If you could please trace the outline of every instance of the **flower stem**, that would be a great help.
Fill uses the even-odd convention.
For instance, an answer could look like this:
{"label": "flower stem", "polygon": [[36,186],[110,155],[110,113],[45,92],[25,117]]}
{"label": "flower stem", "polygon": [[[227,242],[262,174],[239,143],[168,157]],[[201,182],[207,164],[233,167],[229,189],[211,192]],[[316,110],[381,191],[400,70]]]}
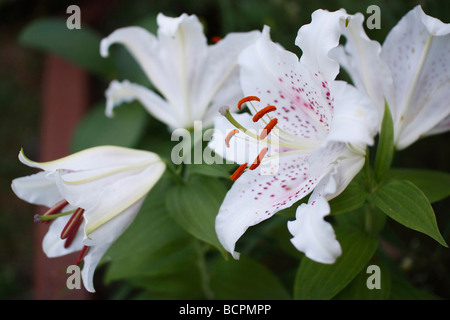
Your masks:
{"label": "flower stem", "polygon": [[180,184],[184,184],[185,182],[181,176],[182,166],[179,166],[176,170],[173,166],[172,163],[171,163],[165,159],[162,160],[166,163],[166,167],[176,183]]}
{"label": "flower stem", "polygon": [[210,282],[210,277],[206,262],[205,255],[206,254],[208,245],[200,242],[201,241],[196,241],[195,244],[194,243],[198,258],[198,265],[200,273],[201,281],[201,285],[206,298],[206,299],[210,300],[214,298],[214,292],[211,290],[209,282]]}

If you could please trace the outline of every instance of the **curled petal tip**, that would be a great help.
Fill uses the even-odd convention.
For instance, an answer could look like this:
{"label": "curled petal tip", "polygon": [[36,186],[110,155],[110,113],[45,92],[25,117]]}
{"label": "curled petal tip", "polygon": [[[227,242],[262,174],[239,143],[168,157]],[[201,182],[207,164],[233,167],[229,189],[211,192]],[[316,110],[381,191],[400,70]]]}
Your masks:
{"label": "curled petal tip", "polygon": [[106,39],[102,39],[100,45],[100,55],[104,58],[108,57],[109,55],[109,48],[110,44],[108,40],[107,39],[109,38],[104,38]]}

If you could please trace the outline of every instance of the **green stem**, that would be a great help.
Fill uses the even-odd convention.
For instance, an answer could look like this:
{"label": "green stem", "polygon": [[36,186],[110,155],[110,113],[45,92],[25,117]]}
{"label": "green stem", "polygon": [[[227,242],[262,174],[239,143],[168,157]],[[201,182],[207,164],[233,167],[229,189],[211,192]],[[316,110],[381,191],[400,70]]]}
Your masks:
{"label": "green stem", "polygon": [[366,233],[371,234],[372,234],[373,228],[373,218],[372,213],[370,209],[369,205],[366,204],[365,206],[364,219],[364,226]]}
{"label": "green stem", "polygon": [[207,244],[201,243],[199,240],[194,243],[198,258],[198,265],[200,273],[201,281],[201,285],[206,298],[206,299],[211,300],[214,298],[214,294],[210,287],[210,277],[208,269],[205,258],[205,255],[207,251]]}
{"label": "green stem", "polygon": [[176,183],[180,184],[184,184],[186,182],[182,179],[181,174],[182,168],[181,164],[176,170],[173,166],[172,163],[171,163],[165,159],[162,160],[166,163],[166,167]]}
{"label": "green stem", "polygon": [[369,148],[367,148],[366,151],[365,158],[365,162],[363,170],[364,170],[365,180],[365,187],[367,192],[370,193],[373,191],[374,183],[374,176],[373,171],[371,167],[370,160],[369,152]]}

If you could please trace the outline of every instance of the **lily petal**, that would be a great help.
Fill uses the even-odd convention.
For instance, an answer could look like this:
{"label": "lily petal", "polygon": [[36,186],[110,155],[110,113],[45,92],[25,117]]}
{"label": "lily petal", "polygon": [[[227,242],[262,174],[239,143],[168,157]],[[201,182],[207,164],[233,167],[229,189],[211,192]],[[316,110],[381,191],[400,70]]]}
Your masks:
{"label": "lily petal", "polygon": [[49,207],[51,207],[63,199],[58,190],[56,184],[54,180],[48,177],[46,172],[41,172],[28,176],[17,178],[12,181],[12,189],[15,194],[21,199],[30,203],[37,205],[43,205]]}
{"label": "lily petal", "polygon": [[396,145],[398,149],[404,149],[425,134],[450,114],[450,109],[447,102],[450,98],[450,54],[450,24],[445,24],[440,21],[425,14],[419,5],[402,18],[398,24],[391,31],[383,44],[382,57],[391,68],[396,90],[396,98],[393,112]]}
{"label": "lily petal", "polygon": [[89,250],[84,258],[84,263],[83,268],[81,274],[84,285],[87,291],[91,292],[95,292],[93,281],[95,270],[100,261],[111,245],[113,243],[107,243],[100,245],[94,246],[89,248]]}
{"label": "lily petal", "polygon": [[[306,148],[314,148],[318,146],[317,141],[321,140],[327,135],[331,118],[331,104],[328,86],[319,75],[312,74],[303,65],[299,63],[296,55],[282,48],[271,41],[269,34],[270,29],[264,26],[263,33],[256,43],[243,51],[240,56],[239,63],[241,67],[241,83],[245,95],[256,95],[267,105],[275,105],[278,109],[273,112],[273,116],[279,119],[277,127],[291,135],[296,136],[295,140]],[[255,110],[249,109],[254,114]]]}
{"label": "lily petal", "polygon": [[[64,239],[61,239],[61,233],[70,218],[70,214],[69,216],[64,216],[54,220],[51,223],[48,231],[44,237],[42,244],[43,250],[47,257],[52,258],[66,255],[75,252],[80,251],[83,247],[83,225],[80,226],[75,237],[70,246],[66,248],[64,247],[65,241]],[[72,207],[67,210],[69,210],[74,207]]]}
{"label": "lily petal", "polygon": [[342,250],[331,225],[323,219],[330,213],[330,207],[326,198],[327,194],[336,192],[337,184],[333,178],[333,174],[329,174],[331,175],[318,185],[311,196],[307,204],[302,204],[297,208],[296,215],[296,220],[288,222],[288,228],[293,237],[291,241],[298,250],[304,252],[307,257],[320,263],[331,264],[342,254]]}
{"label": "lily petal", "polygon": [[309,165],[307,157],[296,153],[291,155],[286,155],[279,158],[279,167],[277,173],[264,175],[258,170],[252,171],[246,171],[233,185],[227,194],[221,206],[218,214],[216,218],[216,231],[219,239],[225,249],[231,253],[236,259],[240,256],[235,250],[235,246],[237,241],[245,232],[249,227],[257,224],[269,218],[276,212],[290,206],[310,193],[321,178],[308,176],[308,169]]}
{"label": "lily petal", "polygon": [[333,12],[320,9],[313,12],[312,16],[311,23],[303,26],[299,29],[295,43],[302,51],[300,62],[314,73],[321,74],[325,81],[329,82],[335,79],[339,71],[339,65],[334,59],[330,58],[330,51],[338,46],[341,33],[341,29],[345,24],[345,19],[349,16],[344,9]]}
{"label": "lily petal", "polygon": [[366,34],[363,27],[364,17],[362,14],[358,13],[348,17],[348,22],[346,26],[341,25],[339,29],[347,40],[345,46],[340,46],[330,52],[330,56],[341,64],[351,77],[355,86],[361,91],[366,93],[373,100],[380,115],[380,122],[384,111],[385,101],[392,105],[394,99],[393,82],[392,76],[388,66],[381,57],[381,45],[376,41],[370,40]]}
{"label": "lily petal", "polygon": [[426,133],[426,136],[438,134],[446,132],[450,130],[450,116],[449,116],[443,120],[432,129]]}
{"label": "lily petal", "polygon": [[[107,57],[109,48],[112,44],[117,43],[124,45],[133,56],[141,67],[153,85],[169,102],[174,109],[176,119],[180,119],[185,116],[184,111],[178,100],[177,96],[181,96],[181,88],[179,88],[178,72],[173,72],[173,66],[169,66],[164,62],[168,58],[164,56],[168,52],[162,52],[158,38],[146,30],[140,27],[124,27],[116,30],[107,37],[102,40],[100,46],[100,52],[103,57]],[[169,70],[165,69],[169,67]]]}
{"label": "lily petal", "polygon": [[195,100],[199,107],[192,110],[192,119],[204,119],[204,126],[209,126],[218,115],[218,109],[224,105],[231,105],[231,111],[237,111],[235,104],[243,95],[239,80],[238,56],[244,48],[248,46],[256,40],[260,32],[255,31],[244,33],[231,33],[217,43],[208,48],[208,56],[201,71],[198,83],[193,84],[192,89],[192,94],[195,95]]}
{"label": "lily petal", "polygon": [[[159,158],[152,161],[139,164],[133,167],[120,167],[108,168],[100,173],[98,169],[92,172],[64,173],[60,173],[56,175],[56,182],[61,193],[67,201],[73,205],[80,207],[86,210],[84,214],[86,222],[86,235],[92,238],[91,233],[132,206],[143,198],[160,178],[165,169],[165,165]],[[93,172],[97,176],[92,176]]]}
{"label": "lily petal", "polygon": [[27,158],[22,149],[19,154],[19,160],[26,165],[32,167],[41,169],[49,172],[53,172],[59,169],[63,169],[72,171],[89,170],[111,166],[120,165],[128,165],[145,161],[149,159],[149,152],[121,147],[115,146],[100,146],[96,147],[90,148],[53,161],[43,162],[36,162]]}
{"label": "lily petal", "polygon": [[110,87],[106,90],[105,95],[107,100],[105,113],[109,117],[113,117],[113,109],[125,102],[131,102],[134,100],[138,100],[152,116],[168,125],[172,129],[176,129],[181,119],[177,119],[176,114],[170,105],[158,95],[144,87],[130,82],[126,80],[121,83],[115,80],[110,83]]}
{"label": "lily petal", "polygon": [[334,98],[334,110],[331,130],[326,141],[337,141],[355,144],[361,144],[372,145],[374,141],[374,137],[377,133],[379,120],[379,114],[372,100],[366,95],[352,86],[342,81],[334,81],[330,85]]}

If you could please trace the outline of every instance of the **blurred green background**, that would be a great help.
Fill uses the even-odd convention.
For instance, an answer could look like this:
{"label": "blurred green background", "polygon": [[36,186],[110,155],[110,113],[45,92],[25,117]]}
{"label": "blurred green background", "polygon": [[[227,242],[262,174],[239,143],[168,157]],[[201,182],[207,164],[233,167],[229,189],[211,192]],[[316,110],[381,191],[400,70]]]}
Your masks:
{"label": "blurred green background", "polygon": [[[1,135],[0,150],[0,294],[0,299],[32,299],[32,279],[31,272],[33,248],[32,237],[34,207],[16,198],[10,188],[11,180],[17,177],[30,174],[30,170],[18,162],[17,155],[20,148],[24,147],[31,158],[36,158],[39,151],[40,117],[43,52],[23,45],[18,40],[25,27],[37,18],[48,17],[68,17],[65,12],[68,5],[84,3],[80,1],[62,1],[0,0],[0,131]],[[336,1],[264,0],[201,0],[119,1],[99,1],[104,6],[103,15],[93,19],[90,27],[103,36],[120,27],[146,22],[148,24],[154,23],[154,18],[159,11],[170,16],[177,16],[184,12],[197,15],[204,24],[207,37],[223,36],[230,32],[261,30],[264,24],[270,25],[272,39],[292,51],[300,55],[299,49],[293,44],[299,27],[310,22],[310,13],[319,8],[333,10],[344,8],[350,13],[362,12],[367,16],[366,10],[369,5],[378,5],[381,10],[381,30],[367,30],[369,36],[381,42],[389,31],[403,15],[420,3],[425,12],[446,22],[450,22],[450,1],[411,1],[376,1],[372,0],[356,1],[344,0]],[[403,266],[411,282],[419,288],[425,289],[443,298],[450,298],[450,256],[447,249],[441,247],[430,238],[393,223],[391,227],[397,237],[395,241],[404,255]],[[415,168],[427,168],[450,172],[449,133],[424,139],[396,156],[394,165]],[[439,227],[446,240],[450,232],[449,199],[434,204]],[[97,91],[96,98],[102,97],[109,80],[92,74],[94,85]],[[114,291],[100,290],[102,298],[113,298]],[[90,13],[82,11],[82,15]]]}

